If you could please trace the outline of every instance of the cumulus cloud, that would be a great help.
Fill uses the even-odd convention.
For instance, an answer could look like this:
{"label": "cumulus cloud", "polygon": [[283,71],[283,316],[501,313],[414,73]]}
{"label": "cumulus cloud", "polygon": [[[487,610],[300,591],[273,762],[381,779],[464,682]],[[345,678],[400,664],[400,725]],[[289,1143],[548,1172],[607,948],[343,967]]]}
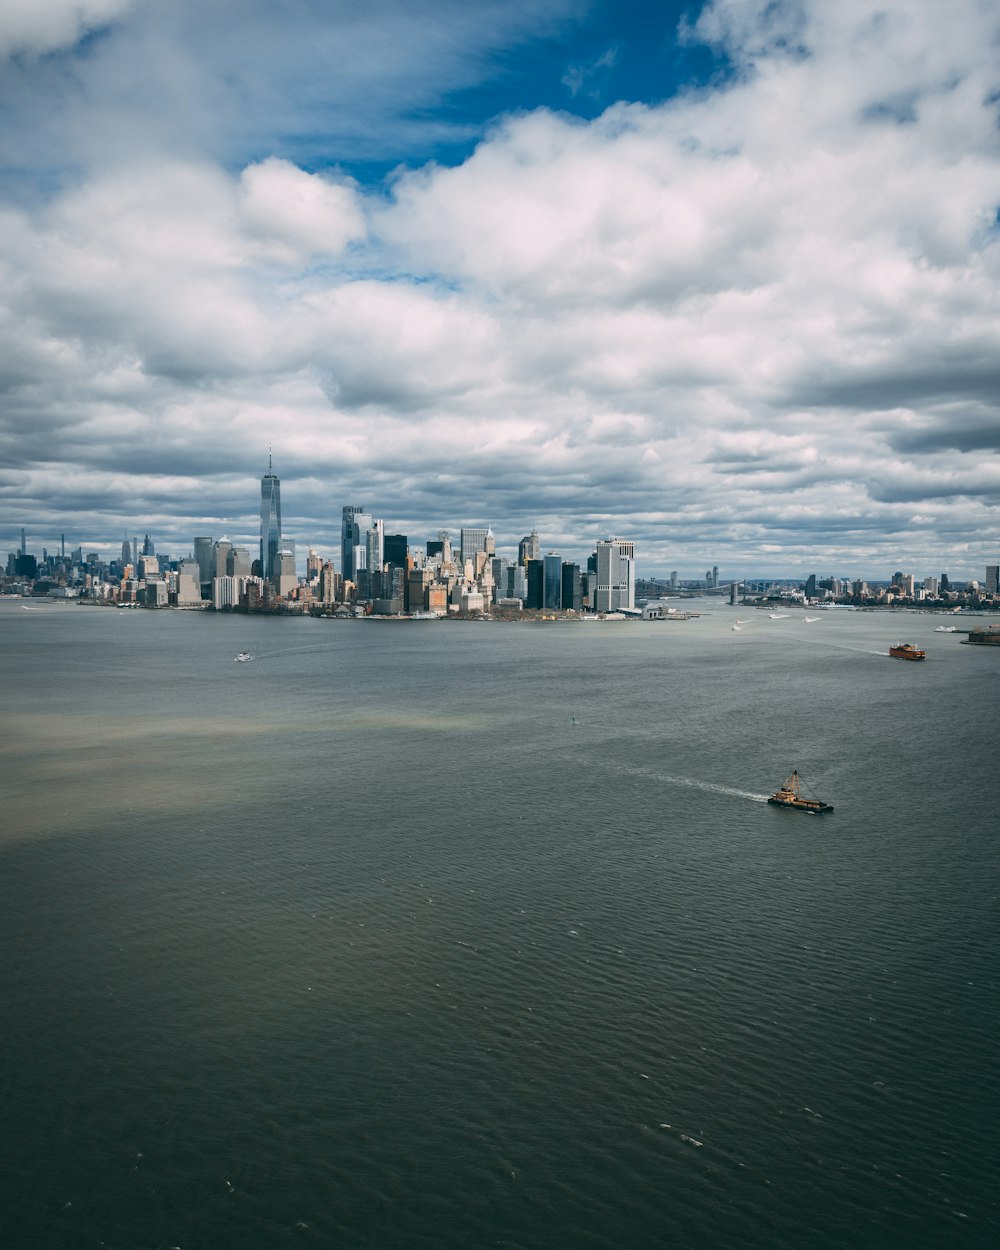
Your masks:
{"label": "cumulus cloud", "polygon": [[365,237],[365,224],[354,186],[348,181],[333,182],[327,178],[305,172],[286,160],[271,157],[242,170],[239,191],[239,212],[246,229],[266,243],[276,244],[283,259],[307,259],[312,256],[335,256],[350,243]]}
{"label": "cumulus cloud", "polygon": [[318,168],[267,152],[227,164],[209,154],[146,150],[96,162],[33,204],[8,203],[0,232],[0,383],[7,399],[2,449],[15,476],[0,485],[10,516],[78,512],[114,529],[145,506],[181,546],[195,519],[253,537],[254,478],[273,439],[293,533],[333,548],[340,504],[359,501],[413,535],[487,519],[513,542],[532,525],[576,556],[609,529],[636,535],[646,570],[731,563],[731,571],[814,566],[871,574],[908,556],[934,572],[964,534],[970,573],[985,561],[996,531],[1000,296],[997,14],[981,0],[959,0],[946,15],[930,0],[907,3],[716,0],[683,33],[718,48],[729,71],[717,82],[655,104],[620,101],[591,122],[541,109],[501,116],[467,159],[452,165],[424,161],[366,189],[337,171],[336,151]]}

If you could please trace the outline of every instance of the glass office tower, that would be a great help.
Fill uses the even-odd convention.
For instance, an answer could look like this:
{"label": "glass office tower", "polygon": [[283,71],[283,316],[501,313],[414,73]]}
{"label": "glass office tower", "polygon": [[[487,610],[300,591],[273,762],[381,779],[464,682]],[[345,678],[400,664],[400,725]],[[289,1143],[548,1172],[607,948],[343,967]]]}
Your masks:
{"label": "glass office tower", "polygon": [[365,546],[365,535],[372,525],[373,517],[364,511],[364,506],[344,505],[342,511],[341,552],[342,574],[345,580],[355,580],[358,569],[354,550],[359,546]]}
{"label": "glass office tower", "polygon": [[279,555],[281,547],[280,481],[273,473],[269,456],[269,471],[261,480],[261,505],[260,554],[261,576],[276,586],[279,573]]}

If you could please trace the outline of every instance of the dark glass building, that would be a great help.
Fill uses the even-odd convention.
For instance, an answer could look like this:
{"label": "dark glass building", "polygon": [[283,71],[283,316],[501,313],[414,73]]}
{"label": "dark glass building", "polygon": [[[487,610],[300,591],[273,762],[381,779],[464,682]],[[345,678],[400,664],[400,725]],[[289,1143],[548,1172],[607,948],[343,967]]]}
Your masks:
{"label": "dark glass building", "polygon": [[561,585],[562,569],[562,561],[560,555],[554,552],[548,552],[544,558],[544,608],[558,611],[561,605],[562,589]]}
{"label": "dark glass building", "polygon": [[525,605],[528,609],[542,609],[544,605],[544,562],[539,559],[529,559],[526,564],[527,584],[527,597]]}
{"label": "dark glass building", "polygon": [[572,562],[566,562],[562,564],[561,577],[561,606],[563,610],[571,610],[579,612],[582,606],[582,579],[580,567]]}
{"label": "dark glass building", "polygon": [[277,585],[281,545],[280,481],[273,473],[269,457],[269,471],[261,480],[260,539],[260,562],[263,579]]}
{"label": "dark glass building", "polygon": [[398,568],[406,568],[408,554],[408,539],[406,535],[400,534],[385,534],[383,541],[383,562]]}

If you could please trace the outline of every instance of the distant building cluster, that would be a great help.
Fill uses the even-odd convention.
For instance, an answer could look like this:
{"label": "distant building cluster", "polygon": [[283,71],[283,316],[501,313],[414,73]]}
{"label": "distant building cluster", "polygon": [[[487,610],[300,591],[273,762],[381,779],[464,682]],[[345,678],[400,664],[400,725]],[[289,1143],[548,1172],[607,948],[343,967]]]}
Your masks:
{"label": "distant building cluster", "polygon": [[79,549],[53,558],[44,551],[42,565],[24,549],[8,556],[8,593],[42,592],[107,604],[251,611],[319,612],[346,615],[483,614],[497,612],[636,614],[635,543],[614,536],[598,543],[583,567],[551,550],[543,554],[537,531],[520,539],[516,561],[497,555],[492,527],[462,527],[456,543],[445,529],[424,544],[412,546],[406,534],[385,533],[384,523],[361,505],[345,505],[342,509],[340,571],[309,548],[304,579],[297,574],[295,543],[282,533],[280,481],[270,464],[261,481],[259,546],[256,554],[224,537],[195,536],[191,555],[175,561],[158,558],[150,538],[123,540],[120,560],[105,562]]}
{"label": "distant building cluster", "polygon": [[874,607],[899,605],[952,606],[978,605],[989,606],[998,599],[998,565],[986,566],[984,582],[973,579],[959,585],[953,585],[946,571],[919,579],[912,573],[894,572],[888,582],[873,582],[855,578],[819,577],[812,573],[805,581],[801,593],[805,602],[813,604],[832,602]]}
{"label": "distant building cluster", "polygon": [[544,551],[536,530],[519,539],[516,560],[499,556],[492,527],[461,527],[456,540],[444,529],[422,544],[412,544],[406,534],[385,532],[384,522],[361,505],[344,505],[341,518],[339,568],[309,548],[304,578],[298,575],[294,541],[282,533],[281,484],[270,462],[260,488],[260,536],[256,553],[223,537],[195,536],[192,554],[176,560],[158,555],[149,536],[124,538],[118,560],[104,560],[78,547],[67,555],[64,535],[59,554],[29,555],[23,529],[19,551],[9,553],[2,590],[7,595],[40,594],[101,604],[345,615],[467,615],[576,614],[664,616],[668,598],[694,594],[727,595],[731,603],[757,598],[866,606],[999,607],[998,565],[987,565],[984,580],[952,585],[946,572],[918,580],[913,573],[896,572],[885,583],[811,574],[803,581],[720,580],[718,565],[706,571],[704,580],[682,580],[675,569],[667,579],[636,580],[634,542],[614,536],[598,542],[584,564],[565,559],[558,551]]}

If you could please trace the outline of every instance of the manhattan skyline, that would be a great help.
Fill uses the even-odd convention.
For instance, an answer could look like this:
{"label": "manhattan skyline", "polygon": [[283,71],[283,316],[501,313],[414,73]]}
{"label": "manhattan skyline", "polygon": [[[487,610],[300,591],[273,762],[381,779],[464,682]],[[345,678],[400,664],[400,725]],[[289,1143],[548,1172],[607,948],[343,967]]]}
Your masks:
{"label": "manhattan skyline", "polygon": [[400,533],[489,524],[509,540],[535,527],[553,549],[581,549],[614,531],[636,541],[645,575],[723,565],[731,574],[837,572],[879,577],[898,567],[978,578],[1000,549],[1000,402],[998,18],[992,7],[962,0],[944,13],[933,3],[763,5],[735,0],[704,5],[429,3],[416,10],[384,0],[354,16],[303,1],[276,11],[250,0],[202,13],[192,4],[57,1],[0,15],[3,178],[0,182],[2,539],[13,551],[23,525],[39,548],[66,539],[103,550],[139,528],[179,555],[199,533],[255,540],[269,442],[282,486],[283,532],[299,546],[339,553],[342,504],[359,499]]}

